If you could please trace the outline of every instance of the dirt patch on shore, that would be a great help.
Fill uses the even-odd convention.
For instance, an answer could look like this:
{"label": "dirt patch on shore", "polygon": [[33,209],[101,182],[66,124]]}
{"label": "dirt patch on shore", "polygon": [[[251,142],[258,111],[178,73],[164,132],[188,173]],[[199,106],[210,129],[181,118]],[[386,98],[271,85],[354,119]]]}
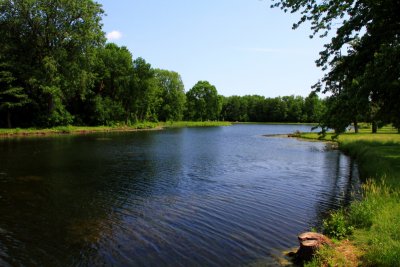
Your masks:
{"label": "dirt patch on shore", "polygon": [[336,253],[340,255],[345,260],[346,264],[346,266],[351,267],[355,267],[360,265],[360,259],[362,255],[362,251],[354,246],[349,240],[344,240],[339,244],[335,247]]}

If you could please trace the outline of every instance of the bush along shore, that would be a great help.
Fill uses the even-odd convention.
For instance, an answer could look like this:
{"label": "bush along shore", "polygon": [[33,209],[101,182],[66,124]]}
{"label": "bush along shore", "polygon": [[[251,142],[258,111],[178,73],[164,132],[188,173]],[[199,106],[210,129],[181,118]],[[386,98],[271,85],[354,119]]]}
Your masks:
{"label": "bush along shore", "polygon": [[118,124],[111,126],[61,126],[50,128],[20,128],[4,129],[0,129],[0,138],[11,137],[18,137],[41,136],[57,135],[68,134],[84,134],[100,132],[124,132],[133,131],[156,130],[160,130],[166,128],[196,127],[208,127],[225,126],[229,126],[232,124],[228,122],[214,121],[180,121],[178,122],[142,122],[129,125],[122,124]]}
{"label": "bush along shore", "polygon": [[334,240],[334,245],[322,247],[311,262],[306,263],[305,266],[398,266],[400,259],[400,134],[397,134],[395,129],[391,130],[389,126],[374,134],[362,132],[357,134],[353,133],[346,133],[336,137],[329,133],[322,137],[314,133],[298,133],[297,137],[308,139],[316,139],[330,141],[334,140],[338,143],[339,149],[354,158],[358,163],[360,175],[364,182],[362,188],[362,199],[354,201],[347,207],[332,212],[328,218],[324,220],[322,227],[323,233],[327,235]]}

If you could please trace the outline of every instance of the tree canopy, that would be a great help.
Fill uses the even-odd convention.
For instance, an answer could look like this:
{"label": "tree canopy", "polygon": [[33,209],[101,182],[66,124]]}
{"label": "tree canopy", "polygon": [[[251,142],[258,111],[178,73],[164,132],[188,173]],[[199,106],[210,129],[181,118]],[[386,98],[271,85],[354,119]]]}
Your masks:
{"label": "tree canopy", "polygon": [[186,103],[186,98],[184,86],[181,77],[177,72],[165,70],[157,69],[155,71],[155,78],[160,89],[160,96],[161,102],[159,108],[158,114],[158,119],[164,121],[179,121],[183,119]]}
{"label": "tree canopy", "polygon": [[187,117],[189,120],[200,121],[214,120],[218,120],[220,112],[220,103],[218,95],[216,88],[207,81],[199,81],[193,88],[188,91],[186,95],[187,97],[188,108]]}
{"label": "tree canopy", "polygon": [[100,23],[103,12],[100,5],[90,0],[61,0],[57,1],[3,0],[0,4],[0,57],[5,71],[12,74],[13,80],[9,86],[16,88],[20,88],[20,92],[29,97],[30,103],[24,106],[32,116],[28,119],[43,125],[71,123],[73,119],[72,115],[65,109],[65,103],[75,98],[84,98],[92,83],[90,66],[93,49],[103,44],[105,40]]}
{"label": "tree canopy", "polygon": [[[331,94],[329,103],[333,103],[337,107],[348,110],[341,119],[345,125],[360,120],[375,122],[379,120],[392,123],[399,126],[400,74],[400,15],[400,0],[350,0],[346,1],[334,0],[326,1],[304,0],[272,0],[272,7],[278,7],[285,11],[301,13],[301,18],[292,28],[296,28],[306,22],[311,23],[312,37],[316,36],[325,37],[329,33],[333,35],[332,39],[325,45],[325,49],[320,52],[320,57],[316,62],[318,66],[327,71],[324,77],[315,85],[314,90]],[[337,108],[332,108],[328,112],[336,112]],[[328,122],[328,127],[336,127]],[[336,114],[326,114],[331,116]]]}

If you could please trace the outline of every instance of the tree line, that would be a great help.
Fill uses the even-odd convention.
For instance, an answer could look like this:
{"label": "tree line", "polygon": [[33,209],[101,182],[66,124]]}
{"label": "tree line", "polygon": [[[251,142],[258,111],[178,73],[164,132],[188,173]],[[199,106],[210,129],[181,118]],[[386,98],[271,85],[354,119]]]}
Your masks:
{"label": "tree line", "polygon": [[153,68],[144,58],[134,58],[128,49],[106,41],[101,22],[103,11],[101,5],[91,0],[61,0],[57,1],[5,0],[0,2],[0,82],[0,127],[48,127],[73,124],[78,125],[108,125],[118,123],[130,124],[141,121],[176,121],[183,120],[204,121],[208,120],[292,122],[314,122],[319,118],[322,104],[317,95],[313,94],[306,98],[292,96],[275,98],[265,98],[261,96],[227,97],[219,95],[216,88],[207,81],[200,81],[186,93],[180,76],[177,72]]}
{"label": "tree line", "polygon": [[175,72],[151,68],[151,65],[141,58],[133,59],[132,55],[126,47],[120,47],[115,44],[107,43],[101,22],[103,11],[100,4],[90,0],[62,0],[56,1],[6,0],[0,2],[0,126],[16,126],[21,127],[36,126],[47,127],[71,124],[89,125],[110,124],[117,122],[131,123],[136,121],[153,120],[182,120],[185,101],[185,94],[180,76]]}
{"label": "tree line", "polygon": [[315,92],[311,92],[309,96],[305,97],[299,96],[289,96],[270,98],[266,98],[262,96],[255,95],[251,96],[234,96],[222,98],[223,102],[221,114],[221,119],[230,121],[249,122],[304,122],[311,123],[320,121],[322,115],[325,109],[325,101],[319,98]]}

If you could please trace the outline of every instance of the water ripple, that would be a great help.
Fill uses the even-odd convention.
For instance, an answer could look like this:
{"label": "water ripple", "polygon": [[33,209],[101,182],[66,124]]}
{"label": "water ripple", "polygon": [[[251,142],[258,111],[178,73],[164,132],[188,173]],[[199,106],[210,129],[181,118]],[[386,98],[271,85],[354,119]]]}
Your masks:
{"label": "water ripple", "polygon": [[[0,210],[2,217],[0,224],[0,265],[108,266],[234,266],[261,263],[265,265],[277,265],[276,251],[285,250],[297,245],[296,235],[321,222],[327,211],[349,201],[359,186],[356,164],[338,151],[326,150],[324,144],[304,142],[291,139],[260,137],[264,134],[292,132],[297,129],[304,130],[306,126],[236,125],[232,127],[201,129],[174,129],[162,132],[143,132],[105,135],[100,134],[52,139],[22,140],[13,144],[0,142],[0,183]],[[32,159],[30,151],[35,151],[36,157]]]}

